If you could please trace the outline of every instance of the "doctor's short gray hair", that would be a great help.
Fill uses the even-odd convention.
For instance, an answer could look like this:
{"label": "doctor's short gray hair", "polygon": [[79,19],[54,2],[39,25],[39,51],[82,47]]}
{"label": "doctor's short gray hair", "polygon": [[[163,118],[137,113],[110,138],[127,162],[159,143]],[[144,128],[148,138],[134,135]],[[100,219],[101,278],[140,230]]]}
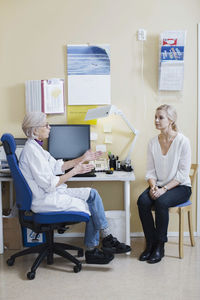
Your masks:
{"label": "doctor's short gray hair", "polygon": [[46,114],[42,112],[30,112],[25,115],[22,125],[22,129],[25,134],[28,138],[32,138],[34,139],[38,137],[34,134],[35,129],[41,126],[45,126],[44,125],[46,121]]}

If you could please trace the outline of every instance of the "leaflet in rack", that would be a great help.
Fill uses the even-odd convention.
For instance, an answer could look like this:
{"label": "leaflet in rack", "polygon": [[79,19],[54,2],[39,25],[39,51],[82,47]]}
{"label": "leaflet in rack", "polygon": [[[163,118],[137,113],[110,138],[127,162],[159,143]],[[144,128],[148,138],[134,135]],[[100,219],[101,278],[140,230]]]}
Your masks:
{"label": "leaflet in rack", "polygon": [[184,51],[186,35],[186,31],[166,31],[161,34],[160,39],[160,53],[159,76],[159,90],[174,91],[180,91],[183,89],[184,69]]}
{"label": "leaflet in rack", "polygon": [[26,81],[26,111],[28,112],[41,111],[48,114],[55,114],[64,113],[64,81],[63,79],[59,79],[55,78],[57,79],[41,80],[30,80]]}

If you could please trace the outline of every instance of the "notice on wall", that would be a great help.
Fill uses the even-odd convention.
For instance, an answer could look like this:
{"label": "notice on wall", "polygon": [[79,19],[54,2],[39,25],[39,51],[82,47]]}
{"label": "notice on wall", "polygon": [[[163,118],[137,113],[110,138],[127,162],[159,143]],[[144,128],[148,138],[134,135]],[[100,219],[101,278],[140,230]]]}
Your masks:
{"label": "notice on wall", "polygon": [[186,31],[164,31],[160,36],[160,53],[159,76],[159,90],[174,91],[180,91],[183,89],[184,75],[184,52],[186,36]]}
{"label": "notice on wall", "polygon": [[93,105],[88,106],[84,105],[83,106],[77,105],[75,106],[71,105],[73,106],[68,105],[67,110],[67,123],[70,124],[86,124],[95,125],[97,124],[97,120],[96,119],[92,120],[85,121],[85,117],[89,109],[93,109],[97,107],[98,106],[91,106]]}
{"label": "notice on wall", "polygon": [[53,79],[43,80],[28,80],[25,82],[26,100],[26,111],[29,112],[41,112],[41,111],[47,114],[60,114],[64,113],[65,108],[64,97],[64,80],[59,78],[51,78]]}
{"label": "notice on wall", "polygon": [[64,80],[62,79],[51,79],[49,80],[42,80],[42,111],[46,113],[47,114],[53,114],[55,113],[60,114],[64,113]]}
{"label": "notice on wall", "polygon": [[67,45],[67,63],[68,85],[68,105],[103,105],[111,103],[110,88],[110,47],[107,45],[99,45],[95,46],[85,45]]}

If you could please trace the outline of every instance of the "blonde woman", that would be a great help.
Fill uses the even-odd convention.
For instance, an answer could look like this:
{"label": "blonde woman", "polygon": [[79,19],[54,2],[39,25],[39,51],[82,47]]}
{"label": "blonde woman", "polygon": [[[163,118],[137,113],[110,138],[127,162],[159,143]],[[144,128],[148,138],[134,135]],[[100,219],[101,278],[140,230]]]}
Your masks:
{"label": "blonde woman", "polygon": [[[146,261],[149,263],[157,263],[164,257],[164,245],[167,240],[167,232],[169,217],[169,208],[183,203],[187,201],[191,194],[191,184],[189,175],[191,163],[191,154],[190,143],[187,137],[178,131],[176,123],[177,117],[176,110],[172,106],[164,104],[158,107],[155,114],[155,127],[160,131],[159,135],[153,138],[149,141],[147,155],[147,162],[146,179],[149,185],[149,186],[140,196],[138,200],[138,207],[140,219],[142,224],[147,246],[138,259],[141,261]],[[152,214],[152,206],[155,206],[155,223]]]}

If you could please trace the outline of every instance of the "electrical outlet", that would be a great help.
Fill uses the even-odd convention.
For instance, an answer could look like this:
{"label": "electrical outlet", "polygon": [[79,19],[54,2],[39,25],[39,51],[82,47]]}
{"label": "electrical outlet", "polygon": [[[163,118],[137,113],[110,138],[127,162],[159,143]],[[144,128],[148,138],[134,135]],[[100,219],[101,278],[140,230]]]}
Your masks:
{"label": "electrical outlet", "polygon": [[139,29],[137,33],[137,36],[139,41],[143,41],[146,40],[146,30],[142,29]]}

